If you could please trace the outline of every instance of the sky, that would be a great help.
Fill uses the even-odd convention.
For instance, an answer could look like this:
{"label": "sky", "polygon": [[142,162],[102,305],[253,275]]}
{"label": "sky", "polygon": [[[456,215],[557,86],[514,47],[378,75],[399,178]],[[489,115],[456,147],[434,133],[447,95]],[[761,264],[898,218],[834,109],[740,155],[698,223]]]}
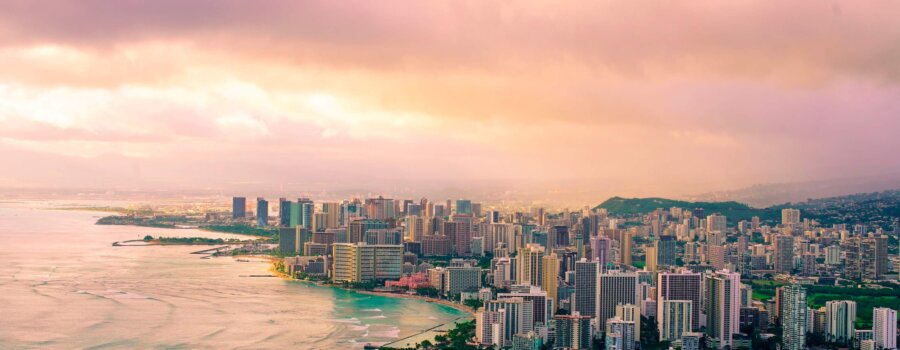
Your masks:
{"label": "sky", "polygon": [[180,1],[31,1],[0,1],[0,164],[0,187],[71,187],[250,188],[256,186],[345,186],[361,188],[394,184],[421,189],[472,184],[503,187],[530,187],[636,196],[681,194],[738,188],[750,185],[896,173],[900,164],[900,1],[562,1]]}

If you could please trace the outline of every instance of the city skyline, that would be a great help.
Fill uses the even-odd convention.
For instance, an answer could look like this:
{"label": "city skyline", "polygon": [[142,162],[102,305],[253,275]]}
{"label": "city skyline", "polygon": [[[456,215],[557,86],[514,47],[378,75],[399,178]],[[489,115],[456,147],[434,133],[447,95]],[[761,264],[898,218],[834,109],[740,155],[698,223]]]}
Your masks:
{"label": "city skyline", "polygon": [[540,189],[582,199],[587,191],[601,201],[609,196],[687,195],[756,185],[899,173],[900,140],[892,134],[900,128],[896,48],[900,29],[892,17],[894,1],[871,6],[803,1],[787,4],[733,3],[726,7],[711,2],[630,4],[618,3],[565,4],[547,8],[536,3],[387,4],[311,2],[254,4],[254,12],[232,2],[127,2],[108,4],[71,0],[48,8],[35,3],[5,3],[2,10],[0,89],[0,158],[17,165],[0,174],[0,182],[9,187],[47,187],[232,188],[302,184],[312,187],[395,185],[423,191],[475,183],[489,189]]}

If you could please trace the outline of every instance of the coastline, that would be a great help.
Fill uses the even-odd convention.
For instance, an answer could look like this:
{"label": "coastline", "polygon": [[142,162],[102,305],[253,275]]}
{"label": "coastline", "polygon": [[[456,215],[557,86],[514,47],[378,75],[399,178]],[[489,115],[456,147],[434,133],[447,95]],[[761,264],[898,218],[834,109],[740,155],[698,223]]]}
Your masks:
{"label": "coastline", "polygon": [[[295,279],[285,274],[280,272],[275,269],[275,263],[281,259],[269,256],[265,256],[272,262],[267,270],[274,275],[285,280],[312,283],[322,287],[327,287],[346,290],[362,294],[398,298],[417,300],[438,304],[456,309],[469,315],[469,317],[474,317],[476,311],[469,307],[443,299],[439,299],[416,295],[411,295],[403,293],[380,292],[361,290],[336,285],[319,283],[319,282]],[[263,256],[255,256],[258,257],[265,257]]]}

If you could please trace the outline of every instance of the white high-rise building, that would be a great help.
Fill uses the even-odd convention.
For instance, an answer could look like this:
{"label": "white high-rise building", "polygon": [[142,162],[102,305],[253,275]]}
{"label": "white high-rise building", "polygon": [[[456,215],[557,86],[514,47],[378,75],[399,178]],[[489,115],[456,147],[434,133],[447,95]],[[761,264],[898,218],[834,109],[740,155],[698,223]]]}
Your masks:
{"label": "white high-rise building", "polygon": [[783,345],[782,349],[787,350],[802,350],[806,348],[807,313],[806,292],[802,286],[798,285],[789,285],[782,288]]}
{"label": "white high-rise building", "polygon": [[598,325],[605,325],[607,320],[615,316],[616,306],[622,304],[629,304],[636,305],[638,292],[638,275],[634,273],[626,273],[616,271],[608,273],[600,274],[597,283],[597,298],[598,304],[597,311]]}
{"label": "white high-rise building", "polygon": [[897,337],[897,311],[887,308],[874,308],[873,313],[873,340],[875,341],[877,349],[896,349],[897,347],[896,341]]}
{"label": "white high-rise building", "polygon": [[847,300],[840,301],[830,301],[826,302],[826,340],[830,342],[845,343],[849,343],[855,335],[856,302]]}
{"label": "white high-rise building", "polygon": [[658,310],[658,324],[660,341],[666,341],[673,342],[681,339],[682,335],[691,331],[692,326],[693,302],[689,300],[662,300],[659,304],[661,305]]}

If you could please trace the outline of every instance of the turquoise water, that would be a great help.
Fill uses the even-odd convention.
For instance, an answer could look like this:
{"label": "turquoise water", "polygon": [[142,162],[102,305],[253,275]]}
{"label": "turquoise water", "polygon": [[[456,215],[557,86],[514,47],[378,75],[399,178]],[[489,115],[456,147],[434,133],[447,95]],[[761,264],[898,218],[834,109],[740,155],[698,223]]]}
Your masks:
{"label": "turquoise water", "polygon": [[154,229],[123,226],[98,226],[93,224],[103,213],[76,211],[46,210],[52,205],[33,203],[0,203],[0,342],[0,348],[84,348],[107,349],[130,348],[280,348],[327,349],[362,347],[365,343],[380,344],[396,340],[466,315],[454,309],[421,301],[373,296],[306,283],[271,278],[242,276],[266,274],[268,262],[240,262],[231,258],[202,259],[189,253],[200,249],[186,246],[112,247],[111,242],[140,238],[145,235],[172,236],[237,237],[233,235],[193,230]]}

